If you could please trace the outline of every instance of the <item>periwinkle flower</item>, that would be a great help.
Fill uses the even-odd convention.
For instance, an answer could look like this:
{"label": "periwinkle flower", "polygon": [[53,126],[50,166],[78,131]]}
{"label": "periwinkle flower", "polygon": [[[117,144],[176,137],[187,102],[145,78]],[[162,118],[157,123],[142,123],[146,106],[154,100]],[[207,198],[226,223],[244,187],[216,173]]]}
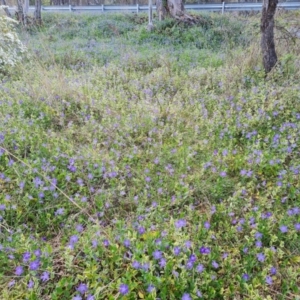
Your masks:
{"label": "periwinkle flower", "polygon": [[34,286],[34,281],[32,280],[30,280],[27,285],[28,290],[29,289],[32,289]]}
{"label": "periwinkle flower", "polygon": [[158,250],[155,250],[152,254],[155,260],[156,259],[157,260],[162,258],[162,252]]}
{"label": "periwinkle flower", "polygon": [[265,260],[265,255],[262,253],[258,253],[256,256],[258,261],[260,262],[264,262]]}
{"label": "periwinkle flower", "polygon": [[46,282],[50,279],[49,272],[45,271],[44,271],[40,277],[43,282]]}
{"label": "periwinkle flower", "polygon": [[182,219],[180,219],[175,222],[175,226],[178,230],[179,229],[186,226],[186,220]]}
{"label": "periwinkle flower", "polygon": [[196,268],[196,270],[198,273],[202,273],[205,269],[203,265],[202,264],[198,264]]}
{"label": "periwinkle flower", "polygon": [[204,224],[204,228],[208,229],[206,230],[210,229],[210,224],[207,220]]}
{"label": "periwinkle flower", "polygon": [[181,299],[182,300],[192,300],[191,296],[187,293],[184,293]]}
{"label": "periwinkle flower", "polygon": [[163,268],[165,267],[167,262],[165,258],[161,258],[159,262],[160,267]]}
{"label": "periwinkle flower", "polygon": [[129,248],[131,244],[130,240],[126,239],[125,241],[124,239],[123,245],[127,248]]}
{"label": "periwinkle flower", "polygon": [[86,293],[88,289],[87,285],[83,283],[80,283],[76,290],[81,294],[82,294],[82,295]]}
{"label": "periwinkle flower", "polygon": [[265,280],[268,285],[272,285],[273,283],[272,277],[270,276],[266,276],[266,279]]}
{"label": "periwinkle flower", "polygon": [[73,246],[77,243],[79,239],[77,235],[74,235],[70,237],[70,241],[69,242],[71,246]]}
{"label": "periwinkle flower", "polygon": [[23,262],[25,262],[29,261],[31,256],[30,252],[25,252],[23,255]]}
{"label": "periwinkle flower", "polygon": [[280,228],[281,233],[287,233],[288,231],[288,227],[284,225],[281,225]]}
{"label": "periwinkle flower", "polygon": [[273,265],[270,270],[271,275],[276,275],[277,271],[277,270]]}
{"label": "periwinkle flower", "polygon": [[246,273],[245,272],[242,276],[242,278],[244,281],[248,281],[250,278],[250,276]]}
{"label": "periwinkle flower", "polygon": [[140,269],[141,267],[140,263],[137,261],[133,261],[132,263],[132,267],[135,269]]}
{"label": "periwinkle flower", "polygon": [[199,251],[200,251],[201,254],[210,254],[211,251],[209,247],[206,247],[202,246]]}
{"label": "periwinkle flower", "polygon": [[106,248],[107,247],[111,244],[110,243],[106,238],[104,241],[103,239],[103,244]]}
{"label": "periwinkle flower", "polygon": [[154,285],[150,284],[150,286],[149,284],[146,291],[149,293],[150,293],[155,290],[155,289]]}
{"label": "periwinkle flower", "polygon": [[24,271],[22,266],[17,266],[15,270],[15,274],[18,276],[21,276],[22,275]]}
{"label": "periwinkle flower", "polygon": [[213,261],[212,264],[213,268],[215,268],[215,269],[219,267],[219,264],[215,261]]}
{"label": "periwinkle flower", "polygon": [[125,284],[121,284],[119,288],[119,291],[121,295],[125,295],[129,293],[129,286]]}
{"label": "periwinkle flower", "polygon": [[29,265],[29,269],[33,271],[35,271],[39,269],[40,265],[40,261],[39,260],[36,260],[32,261]]}
{"label": "periwinkle flower", "polygon": [[180,247],[176,246],[175,246],[173,250],[175,256],[178,256],[179,255],[181,251]]}

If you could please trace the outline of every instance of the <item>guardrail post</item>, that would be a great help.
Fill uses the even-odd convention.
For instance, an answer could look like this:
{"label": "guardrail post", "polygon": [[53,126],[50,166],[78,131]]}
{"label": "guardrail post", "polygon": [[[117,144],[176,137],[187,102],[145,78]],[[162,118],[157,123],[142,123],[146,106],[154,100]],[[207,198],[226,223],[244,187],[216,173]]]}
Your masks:
{"label": "guardrail post", "polygon": [[104,12],[104,4],[102,4],[102,12]]}
{"label": "guardrail post", "polygon": [[223,0],[222,5],[222,16],[224,14],[225,8],[225,2]]}
{"label": "guardrail post", "polygon": [[137,13],[139,13],[139,4],[137,4],[137,8],[136,9]]}
{"label": "guardrail post", "polygon": [[72,7],[73,6],[69,5],[69,11],[72,12]]}

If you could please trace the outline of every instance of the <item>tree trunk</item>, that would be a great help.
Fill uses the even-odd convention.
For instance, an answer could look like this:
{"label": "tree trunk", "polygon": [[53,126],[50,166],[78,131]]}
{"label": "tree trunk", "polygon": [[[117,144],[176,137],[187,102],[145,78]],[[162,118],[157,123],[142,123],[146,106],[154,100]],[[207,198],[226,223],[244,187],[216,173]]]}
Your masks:
{"label": "tree trunk", "polygon": [[7,6],[6,1],[7,0],[1,0],[0,4],[1,3],[2,6],[3,4],[4,8],[3,8],[7,16],[11,18],[12,16],[10,12],[6,6]]}
{"label": "tree trunk", "polygon": [[157,0],[156,3],[159,20],[162,20],[167,17],[171,17],[176,18],[181,17],[185,15],[184,4],[183,0]]}
{"label": "tree trunk", "polygon": [[41,25],[42,21],[41,14],[41,0],[35,0],[35,7],[34,16],[35,22],[37,25]]}
{"label": "tree trunk", "polygon": [[278,0],[264,0],[263,5],[262,11],[261,26],[261,34],[262,32],[261,41],[261,46],[263,58],[263,62],[264,68],[266,73],[270,72],[275,65],[277,61],[277,57],[275,49],[274,34],[274,16],[276,11]]}
{"label": "tree trunk", "polygon": [[17,19],[23,26],[26,25],[26,17],[23,10],[23,5],[22,0],[17,0],[17,11],[16,13]]}
{"label": "tree trunk", "polygon": [[157,11],[159,18],[160,21],[167,17],[175,18],[177,20],[188,25],[203,24],[208,23],[200,16],[191,16],[185,13],[184,2],[186,1],[182,0],[156,0]]}

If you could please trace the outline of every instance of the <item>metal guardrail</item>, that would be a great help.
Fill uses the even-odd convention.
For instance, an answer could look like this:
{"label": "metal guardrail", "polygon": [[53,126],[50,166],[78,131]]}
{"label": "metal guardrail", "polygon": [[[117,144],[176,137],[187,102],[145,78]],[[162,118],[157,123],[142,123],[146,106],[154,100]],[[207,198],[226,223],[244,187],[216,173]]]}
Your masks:
{"label": "metal guardrail", "polygon": [[[85,6],[42,6],[42,10],[46,12],[102,12],[100,13],[109,12],[145,12],[149,10],[149,6],[145,5],[140,5],[131,5],[121,6],[117,5]],[[223,13],[226,11],[260,11],[262,8],[262,3],[226,3],[225,2],[218,4],[186,4],[185,7],[186,10],[192,10],[209,11],[213,12],[220,11]],[[293,10],[300,9],[300,2],[282,2],[277,5],[278,8],[289,10]],[[9,7],[9,10],[13,12],[18,9],[15,7]],[[34,6],[29,6],[29,12],[34,11]],[[151,8],[156,9],[155,5]]]}

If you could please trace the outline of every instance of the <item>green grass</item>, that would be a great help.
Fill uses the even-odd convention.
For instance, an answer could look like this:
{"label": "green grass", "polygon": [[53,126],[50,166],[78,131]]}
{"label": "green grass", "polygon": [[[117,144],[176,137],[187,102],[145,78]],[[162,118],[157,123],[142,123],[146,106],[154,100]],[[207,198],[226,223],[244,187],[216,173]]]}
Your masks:
{"label": "green grass", "polygon": [[[281,42],[284,32],[276,31],[279,64],[265,79],[259,49],[259,17],[203,15],[207,25],[188,28],[168,20],[156,25],[154,32],[146,32],[147,18],[143,15],[59,15],[44,15],[44,27],[20,33],[29,50],[29,59],[9,77],[3,77],[0,87],[0,299],[76,299],[134,299],[296,299],[299,294],[300,152],[299,40]],[[277,22],[287,28],[300,25],[297,12],[278,15]]]}

